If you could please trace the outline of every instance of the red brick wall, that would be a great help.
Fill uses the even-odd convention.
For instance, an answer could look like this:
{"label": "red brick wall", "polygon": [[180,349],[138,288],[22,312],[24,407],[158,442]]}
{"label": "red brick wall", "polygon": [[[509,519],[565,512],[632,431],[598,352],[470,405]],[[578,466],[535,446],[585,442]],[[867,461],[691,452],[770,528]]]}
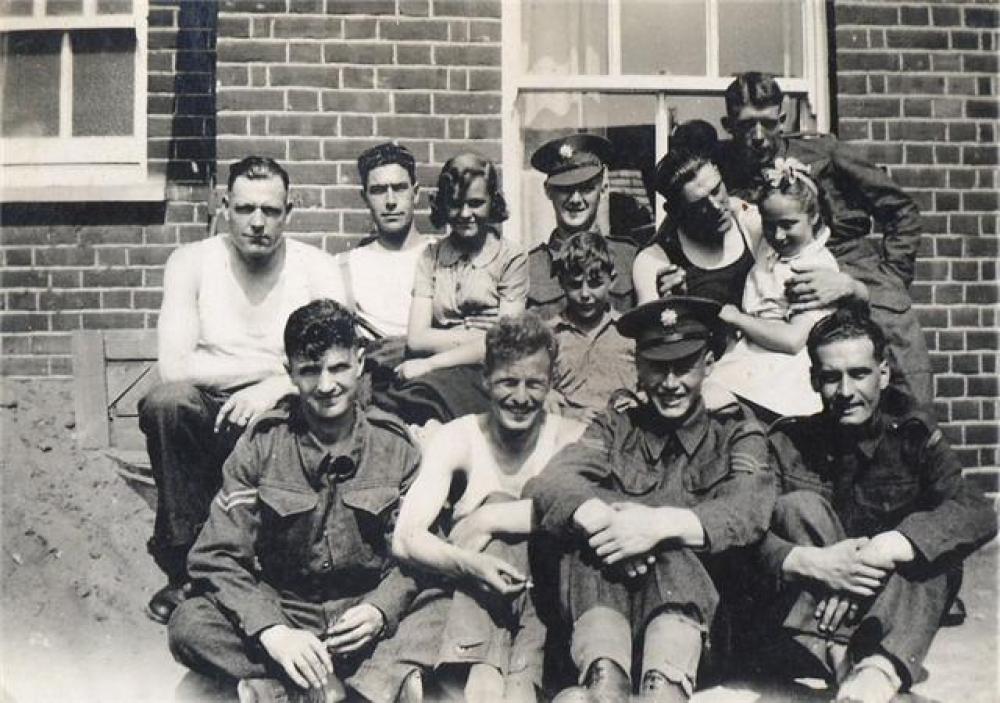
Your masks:
{"label": "red brick wall", "polygon": [[835,3],[837,104],[839,136],[858,142],[872,160],[888,166],[894,179],[912,193],[922,208],[926,229],[916,281],[910,290],[920,314],[936,374],[937,411],[951,442],[960,447],[966,466],[998,466],[998,433],[997,316],[998,196],[996,174],[998,159],[998,29],[1000,10],[993,2],[902,2],[850,0]]}
{"label": "red brick wall", "polygon": [[3,262],[0,271],[0,372],[6,376],[67,376],[71,374],[70,335],[76,329],[137,328],[153,326],[160,303],[163,263],[177,244],[206,236],[208,186],[214,169],[215,4],[201,1],[150,0],[148,44],[148,152],[150,167],[168,171],[167,201],[155,204],[113,203],[10,204],[0,207],[0,253]]}
{"label": "red brick wall", "polygon": [[[218,148],[220,182],[224,179],[228,164],[252,151],[273,157],[287,165],[294,184],[293,197],[297,204],[288,229],[294,236],[338,252],[369,232],[371,224],[359,194],[356,158],[364,148],[395,138],[412,150],[418,161],[418,179],[427,189],[434,186],[441,162],[467,148],[498,161],[500,157],[500,0],[225,0],[220,4],[218,52]],[[417,220],[424,231],[432,229],[425,215]],[[427,198],[421,197],[421,208],[426,214]]]}

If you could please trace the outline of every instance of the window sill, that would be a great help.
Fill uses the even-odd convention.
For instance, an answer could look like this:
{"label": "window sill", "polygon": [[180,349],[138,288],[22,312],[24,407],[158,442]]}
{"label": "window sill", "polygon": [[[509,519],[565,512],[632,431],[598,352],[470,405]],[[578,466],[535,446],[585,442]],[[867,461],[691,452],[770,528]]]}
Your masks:
{"label": "window sill", "polygon": [[7,203],[83,202],[161,202],[166,200],[166,178],[164,173],[150,173],[144,181],[123,183],[104,183],[65,185],[37,185],[13,186],[6,184],[0,186],[0,202]]}

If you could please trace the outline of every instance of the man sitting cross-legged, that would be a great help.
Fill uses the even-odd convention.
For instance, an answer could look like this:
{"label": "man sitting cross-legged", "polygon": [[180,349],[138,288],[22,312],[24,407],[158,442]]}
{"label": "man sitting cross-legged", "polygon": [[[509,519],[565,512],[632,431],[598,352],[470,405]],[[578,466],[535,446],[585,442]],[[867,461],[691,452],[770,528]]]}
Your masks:
{"label": "man sitting cross-legged", "polygon": [[[533,528],[531,502],[520,497],[523,484],[538,474],[558,449],[579,437],[584,428],[578,421],[545,412],[545,400],[551,386],[557,344],[550,330],[535,314],[527,313],[514,317],[503,317],[486,334],[483,380],[490,403],[488,413],[460,417],[441,426],[428,440],[418,477],[403,504],[393,543],[396,554],[405,561],[437,576],[444,584],[436,622],[427,621],[427,631],[444,639],[412,659],[423,666],[450,665],[469,671],[464,694],[467,701],[534,701],[541,684],[545,629],[534,610],[528,578],[528,540]],[[450,515],[443,520],[447,539],[435,534],[449,500],[453,501]],[[464,489],[448,498],[456,479]]]}
{"label": "man sitting cross-legged", "polygon": [[[395,566],[389,551],[398,500],[417,470],[418,454],[400,420],[373,409],[363,413],[354,403],[363,362],[353,316],[333,301],[321,299],[296,310],[288,320],[284,334],[290,379],[299,393],[286,406],[264,414],[249,426],[223,467],[223,486],[213,501],[209,518],[190,554],[188,568],[199,595],[180,604],[169,623],[170,648],[178,660],[197,672],[241,682],[238,689],[244,701],[341,700],[345,684],[378,640],[391,636],[416,591],[415,583]],[[369,676],[367,691],[374,700],[394,701],[398,689],[379,688]]]}
{"label": "man sitting cross-legged", "polygon": [[224,213],[229,232],[179,247],[168,259],[164,273],[163,300],[158,322],[158,369],[161,380],[140,402],[140,426],[145,435],[153,474],[157,487],[157,511],[149,551],[168,578],[168,584],[154,595],[148,606],[149,616],[164,624],[183,597],[187,576],[184,563],[221,481],[221,466],[249,421],[295,390],[283,366],[282,331],[290,312],[314,299],[340,296],[334,257],[316,248],[284,237],[283,231],[291,210],[288,173],[272,159],[250,156],[230,166]]}
{"label": "man sitting cross-legged", "polygon": [[586,690],[570,689],[560,694],[560,700],[627,701],[632,691],[633,651],[640,651],[641,701],[686,701],[693,691],[705,637],[713,622],[720,595],[712,574],[729,563],[736,548],[752,544],[764,534],[774,501],[773,480],[767,468],[767,451],[763,430],[753,420],[707,413],[701,397],[702,384],[712,365],[711,336],[720,305],[707,299],[676,296],[640,306],[619,318],[618,331],[635,341],[639,384],[649,401],[623,412],[609,410],[595,418],[579,441],[558,453],[548,467],[525,487],[525,495],[533,499],[541,529],[567,539],[560,577],[563,616],[572,625],[571,654]]}
{"label": "man sitting cross-legged", "polygon": [[863,309],[843,308],[815,325],[807,341],[813,386],[821,396],[824,411],[812,416],[778,421],[770,433],[781,489],[770,530],[761,547],[765,562],[782,583],[773,624],[786,638],[769,633],[764,642],[786,644],[770,653],[781,672],[808,675],[807,670],[791,664],[790,654],[804,654],[803,664],[824,666],[826,674],[840,684],[837,701],[888,703],[898,691],[915,683],[942,616],[959,590],[962,559],[996,533],[996,515],[987,501],[962,479],[960,462],[927,412],[917,409],[916,402],[891,386],[885,336]]}

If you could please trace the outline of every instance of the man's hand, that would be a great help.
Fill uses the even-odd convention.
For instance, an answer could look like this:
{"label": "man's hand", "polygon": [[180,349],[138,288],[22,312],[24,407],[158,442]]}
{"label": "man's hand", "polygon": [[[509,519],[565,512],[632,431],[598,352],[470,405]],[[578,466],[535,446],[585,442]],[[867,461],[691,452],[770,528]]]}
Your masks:
{"label": "man's hand", "polygon": [[819,268],[814,265],[793,265],[792,269],[795,274],[785,283],[786,295],[791,303],[790,310],[793,314],[797,312],[831,307],[844,298],[853,297],[867,298],[867,292],[864,286],[847,274],[829,269]]}
{"label": "man's hand", "polygon": [[288,376],[282,375],[275,375],[239,390],[232,394],[223,404],[218,413],[214,425],[214,431],[219,432],[224,426],[228,425],[242,429],[257,416],[273,408],[281,398],[295,391]]}
{"label": "man's hand", "polygon": [[498,319],[496,316],[478,315],[467,315],[463,317],[463,326],[468,329],[486,332],[495,325]]}
{"label": "man's hand", "polygon": [[784,572],[796,574],[818,581],[833,591],[842,591],[862,597],[873,596],[881,586],[887,574],[886,569],[865,564],[861,556],[861,550],[869,542],[868,538],[846,539],[828,547],[815,547],[797,546],[790,552],[783,565]]}
{"label": "man's hand", "polygon": [[385,627],[385,615],[376,607],[367,603],[362,603],[346,610],[336,622],[329,629],[324,644],[327,650],[334,654],[342,654],[355,651],[377,638],[383,631]]}
{"label": "man's hand", "polygon": [[613,510],[608,526],[591,535],[588,543],[605,565],[611,565],[623,560],[648,554],[665,538],[662,522],[658,517],[656,509],[633,503],[616,503],[611,506]]}
{"label": "man's hand", "polygon": [[818,604],[814,617],[819,620],[818,629],[822,632],[833,633],[838,629],[841,623],[850,624],[856,619],[859,607],[857,599],[847,594],[830,594]]}
{"label": "man's hand", "polygon": [[658,270],[656,274],[656,286],[658,295],[662,298],[666,297],[672,294],[683,295],[686,291],[686,283],[685,285],[686,272],[675,264],[671,264]]}
{"label": "man's hand", "polygon": [[402,380],[411,380],[431,372],[435,369],[432,364],[425,358],[407,360],[398,365],[394,370],[397,376]]}
{"label": "man's hand", "polygon": [[320,688],[334,671],[331,657],[323,643],[313,634],[305,630],[291,628],[285,625],[275,625],[261,632],[259,636],[260,642],[270,657],[280,665],[291,680],[302,688]]}
{"label": "man's hand", "polygon": [[609,526],[614,510],[602,500],[595,498],[591,498],[579,506],[572,516],[574,524],[579,528],[589,537]]}
{"label": "man's hand", "polygon": [[656,561],[656,556],[652,554],[648,554],[644,556],[639,556],[624,560],[620,565],[625,575],[632,579],[641,577],[648,573],[649,569]]}
{"label": "man's hand", "polygon": [[735,305],[727,303],[721,309],[718,315],[719,319],[729,324],[734,325],[742,313],[740,311]]}
{"label": "man's hand", "polygon": [[510,595],[518,593],[528,587],[528,579],[514,567],[502,559],[486,553],[477,552],[467,554],[465,561],[465,572],[472,577],[481,585],[503,595]]}
{"label": "man's hand", "polygon": [[893,571],[899,563],[908,563],[916,557],[913,545],[904,535],[897,531],[888,531],[874,536],[860,550],[858,555],[864,565],[889,572]]}
{"label": "man's hand", "polygon": [[448,541],[455,546],[474,552],[481,552],[493,538],[492,528],[488,520],[488,512],[481,507],[455,524],[448,536]]}

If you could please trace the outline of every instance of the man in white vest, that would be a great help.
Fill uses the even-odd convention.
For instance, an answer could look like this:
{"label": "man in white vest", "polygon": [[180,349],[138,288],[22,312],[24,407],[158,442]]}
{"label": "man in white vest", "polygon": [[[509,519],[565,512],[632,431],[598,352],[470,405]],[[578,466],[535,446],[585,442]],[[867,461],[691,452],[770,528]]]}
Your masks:
{"label": "man in white vest", "polygon": [[170,257],[165,267],[162,305],[158,322],[158,367],[161,381],[140,403],[140,426],[145,435],[157,492],[157,509],[153,535],[147,547],[169,582],[152,597],[146,612],[156,621],[165,623],[185,595],[187,554],[207,516],[209,506],[221,483],[221,466],[246,425],[295,390],[284,367],[282,332],[290,312],[317,298],[342,298],[334,257],[314,247],[284,238],[283,232],[291,211],[288,173],[272,159],[251,156],[231,165],[223,211],[228,233],[179,247]]}

